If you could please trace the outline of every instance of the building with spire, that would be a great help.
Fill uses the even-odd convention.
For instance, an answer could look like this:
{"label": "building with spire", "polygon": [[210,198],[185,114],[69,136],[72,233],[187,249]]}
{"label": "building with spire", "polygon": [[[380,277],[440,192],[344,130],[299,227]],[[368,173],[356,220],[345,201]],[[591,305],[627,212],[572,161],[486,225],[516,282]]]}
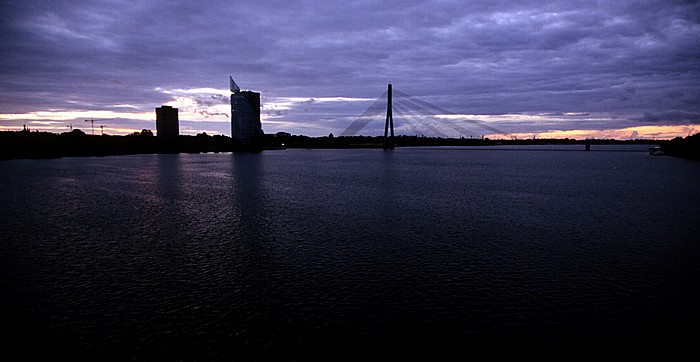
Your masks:
{"label": "building with spire", "polygon": [[260,93],[247,90],[241,90],[230,75],[231,107],[231,136],[234,141],[239,144],[249,144],[253,142],[262,135],[262,130],[260,118]]}

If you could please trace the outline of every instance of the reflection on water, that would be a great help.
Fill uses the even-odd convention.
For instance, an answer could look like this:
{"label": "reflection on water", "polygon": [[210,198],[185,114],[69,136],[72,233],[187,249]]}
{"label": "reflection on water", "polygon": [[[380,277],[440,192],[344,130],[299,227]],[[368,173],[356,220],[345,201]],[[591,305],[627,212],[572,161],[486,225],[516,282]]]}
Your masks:
{"label": "reflection on water", "polygon": [[293,150],[255,153],[158,155],[2,161],[0,185],[0,260],[3,318],[9,343],[30,354],[46,353],[55,357],[176,360],[249,358],[264,359],[280,353],[287,359],[347,356],[424,357],[453,353],[595,355],[605,349],[614,355],[651,353],[662,347],[682,352],[693,339],[685,330],[699,321],[698,247],[700,195],[697,191],[698,163],[634,152],[521,149],[516,151],[447,149],[347,150]]}

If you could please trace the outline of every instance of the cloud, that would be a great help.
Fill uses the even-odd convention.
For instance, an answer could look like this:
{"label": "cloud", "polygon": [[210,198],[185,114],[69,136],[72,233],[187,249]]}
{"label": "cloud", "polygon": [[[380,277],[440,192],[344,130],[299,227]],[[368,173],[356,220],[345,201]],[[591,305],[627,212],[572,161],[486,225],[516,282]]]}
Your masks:
{"label": "cloud", "polygon": [[[293,134],[308,129],[323,135],[341,130],[368,108],[372,101],[354,102],[349,99],[373,99],[382,94],[390,82],[398,89],[456,113],[485,115],[595,113],[601,127],[624,128],[633,123],[697,123],[700,90],[700,3],[689,1],[543,1],[535,3],[516,1],[403,1],[293,2],[265,1],[247,2],[209,1],[204,4],[180,1],[119,2],[67,1],[30,1],[0,3],[4,19],[0,24],[0,114],[22,114],[50,110],[83,111],[114,110],[125,104],[145,113],[164,103],[182,104],[195,122],[223,118],[228,102],[228,74],[232,74],[241,87],[261,91],[267,116],[283,123],[270,124],[270,128],[285,127]],[[555,125],[551,119],[509,124],[513,131],[545,131],[552,126],[567,130],[584,122],[574,117],[563,117]],[[281,109],[281,99],[315,100],[306,104],[293,102]],[[340,101],[321,103],[326,98]]]}
{"label": "cloud", "polygon": [[679,124],[700,124],[700,112],[673,111],[671,112],[649,113],[644,113],[642,116],[635,119],[640,122],[649,123]]}

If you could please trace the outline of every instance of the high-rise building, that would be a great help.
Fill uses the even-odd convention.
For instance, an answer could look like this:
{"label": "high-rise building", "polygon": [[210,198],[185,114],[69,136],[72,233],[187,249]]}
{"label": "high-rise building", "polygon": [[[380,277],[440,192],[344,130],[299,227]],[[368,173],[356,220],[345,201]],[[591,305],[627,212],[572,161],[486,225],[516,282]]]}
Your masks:
{"label": "high-rise building", "polygon": [[177,138],[179,135],[179,123],[178,110],[179,109],[164,105],[159,108],[156,108],[156,120],[157,138]]}
{"label": "high-rise building", "polygon": [[241,90],[230,76],[231,104],[231,129],[232,137],[236,142],[245,143],[249,143],[253,141],[258,137],[262,135],[262,130],[260,118],[260,93],[245,90]]}

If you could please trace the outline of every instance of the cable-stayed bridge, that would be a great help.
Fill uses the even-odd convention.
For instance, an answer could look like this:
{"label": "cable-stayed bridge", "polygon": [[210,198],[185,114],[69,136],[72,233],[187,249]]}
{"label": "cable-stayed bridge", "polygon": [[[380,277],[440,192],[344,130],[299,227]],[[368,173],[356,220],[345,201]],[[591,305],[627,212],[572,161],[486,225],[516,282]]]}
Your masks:
{"label": "cable-stayed bridge", "polygon": [[466,123],[472,126],[494,133],[506,135],[507,133],[480,121],[461,117],[455,113],[397,90],[393,90],[390,83],[386,92],[376,99],[372,105],[339,135],[344,136],[355,136],[370,123],[379,118],[382,114],[386,114],[385,121],[385,147],[393,149],[394,125],[394,118],[399,122],[406,124],[416,135],[425,134],[426,130],[439,137],[448,138],[452,135],[459,134],[459,136],[478,136],[481,132],[474,132],[473,128],[467,129],[462,124]]}

